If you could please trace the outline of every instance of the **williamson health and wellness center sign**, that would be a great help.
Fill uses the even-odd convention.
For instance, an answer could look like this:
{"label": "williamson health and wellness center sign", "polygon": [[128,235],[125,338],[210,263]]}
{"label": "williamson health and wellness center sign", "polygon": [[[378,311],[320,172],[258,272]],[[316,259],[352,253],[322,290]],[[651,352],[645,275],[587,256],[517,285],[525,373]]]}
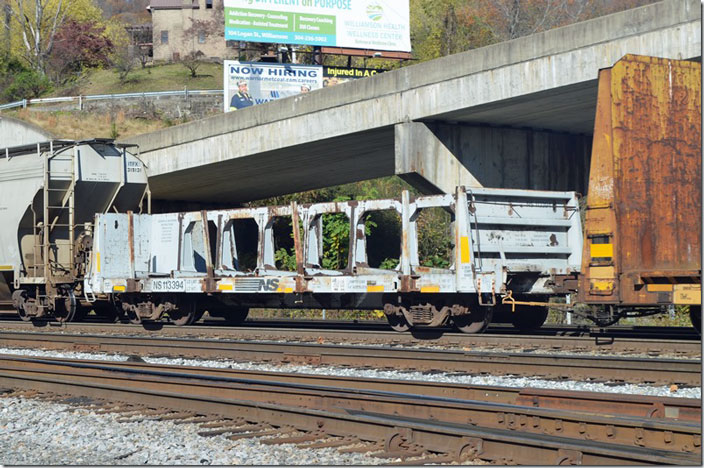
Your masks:
{"label": "williamson health and wellness center sign", "polygon": [[224,0],[225,12],[225,39],[238,41],[322,46],[410,52],[409,0]]}

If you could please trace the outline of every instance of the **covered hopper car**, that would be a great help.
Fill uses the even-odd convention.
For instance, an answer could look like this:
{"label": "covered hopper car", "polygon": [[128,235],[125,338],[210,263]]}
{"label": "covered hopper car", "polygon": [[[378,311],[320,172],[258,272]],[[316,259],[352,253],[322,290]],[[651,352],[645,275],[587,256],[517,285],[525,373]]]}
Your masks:
{"label": "covered hopper car", "polygon": [[77,294],[83,295],[82,286],[87,264],[92,248],[92,232],[95,215],[110,210],[120,211],[137,210],[142,202],[149,203],[149,198],[146,172],[141,162],[123,146],[116,145],[110,140],[95,139],[84,141],[58,140],[4,149],[0,154],[0,210],[2,222],[0,229],[0,292],[9,293],[12,289],[12,301],[20,316],[26,320],[45,317],[53,317],[61,321],[70,321],[75,315],[78,304]]}

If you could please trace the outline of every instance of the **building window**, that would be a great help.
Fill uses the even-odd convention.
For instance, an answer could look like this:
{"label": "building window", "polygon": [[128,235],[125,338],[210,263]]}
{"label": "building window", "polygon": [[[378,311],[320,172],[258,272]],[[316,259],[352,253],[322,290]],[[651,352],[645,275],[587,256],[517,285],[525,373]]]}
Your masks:
{"label": "building window", "polygon": [[168,31],[164,30],[162,30],[161,33],[161,44],[168,44]]}
{"label": "building window", "polygon": [[206,42],[206,35],[205,31],[199,31],[198,36],[198,42],[202,44]]}
{"label": "building window", "polygon": [[206,0],[206,9],[212,9],[213,7],[213,0]]}

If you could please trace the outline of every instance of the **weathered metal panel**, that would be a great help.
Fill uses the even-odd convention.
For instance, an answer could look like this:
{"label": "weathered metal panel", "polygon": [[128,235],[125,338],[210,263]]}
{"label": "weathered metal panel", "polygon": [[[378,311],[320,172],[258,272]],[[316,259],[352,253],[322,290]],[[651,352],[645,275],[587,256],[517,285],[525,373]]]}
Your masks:
{"label": "weathered metal panel", "polygon": [[616,180],[616,210],[621,243],[621,259],[623,271],[644,270],[697,270],[701,268],[701,87],[701,67],[700,63],[641,57],[628,57],[613,66],[611,84],[614,100],[612,113]]}
{"label": "weathered metal panel", "polygon": [[609,70],[601,72],[595,129],[586,224],[587,244],[585,248],[583,271],[585,275],[580,291],[582,298],[590,302],[637,304],[672,303],[672,293],[648,290],[646,283],[698,283],[701,276],[701,157],[701,64],[694,62],[627,55]]}

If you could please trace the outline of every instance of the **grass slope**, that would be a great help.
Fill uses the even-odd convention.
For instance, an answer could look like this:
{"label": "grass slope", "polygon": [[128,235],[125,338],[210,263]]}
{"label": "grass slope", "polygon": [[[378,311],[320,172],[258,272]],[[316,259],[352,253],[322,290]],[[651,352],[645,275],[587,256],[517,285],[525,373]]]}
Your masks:
{"label": "grass slope", "polygon": [[[56,90],[51,96],[67,96],[128,93],[155,91],[164,91],[188,89],[223,89],[223,73],[222,64],[204,63],[198,69],[198,76],[194,78],[190,76],[190,71],[180,64],[168,64],[136,69],[128,74],[126,80],[120,81],[117,73],[111,69],[95,70],[67,88]],[[40,126],[60,138],[78,139],[127,137],[150,132],[183,122],[164,119],[131,118],[121,111],[108,114],[99,114],[82,111],[51,111],[45,108],[29,106],[29,108],[8,112],[6,114]]]}
{"label": "grass slope", "polygon": [[[78,85],[73,87],[72,91],[77,91],[84,95],[129,93],[136,92],[182,90],[185,86],[189,89],[223,89],[223,64],[204,63],[197,69],[197,77],[192,78],[189,71],[181,64],[167,64],[144,68],[137,68],[130,72],[125,80],[121,82],[117,73],[111,69],[97,70],[84,77]],[[58,91],[58,95],[67,95],[62,91]]]}
{"label": "grass slope", "polygon": [[108,114],[95,114],[83,111],[56,111],[50,112],[33,110],[29,108],[7,113],[7,115],[38,125],[59,138],[73,139],[78,140],[96,138],[110,138],[127,137],[155,131],[174,124],[174,122],[161,120],[151,120],[126,117],[124,112],[118,112],[114,115]]}

